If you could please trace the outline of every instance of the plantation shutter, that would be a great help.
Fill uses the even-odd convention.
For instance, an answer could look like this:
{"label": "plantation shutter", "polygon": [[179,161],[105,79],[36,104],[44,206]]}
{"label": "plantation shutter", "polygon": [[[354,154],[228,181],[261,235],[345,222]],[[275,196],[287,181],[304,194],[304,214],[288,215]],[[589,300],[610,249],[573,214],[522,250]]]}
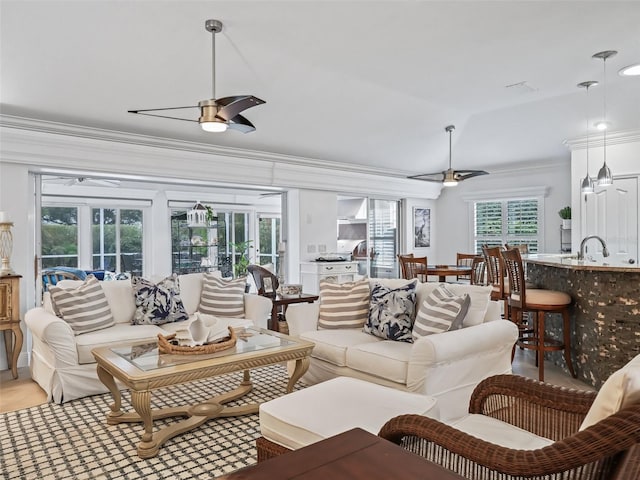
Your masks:
{"label": "plantation shutter", "polygon": [[520,244],[528,244],[530,253],[538,252],[540,229],[540,211],[538,198],[525,199],[475,202],[474,206],[475,248],[477,253],[481,253],[483,244],[490,247],[501,246],[505,244],[515,245]]}

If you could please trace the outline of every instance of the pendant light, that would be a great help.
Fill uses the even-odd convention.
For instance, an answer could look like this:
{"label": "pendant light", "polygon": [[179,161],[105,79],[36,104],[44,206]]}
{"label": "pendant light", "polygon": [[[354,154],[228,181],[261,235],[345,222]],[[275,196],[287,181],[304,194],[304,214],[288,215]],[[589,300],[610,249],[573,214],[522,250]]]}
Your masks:
{"label": "pendant light", "polygon": [[586,142],[586,175],[581,184],[581,192],[585,194],[589,194],[594,193],[594,183],[592,179],[589,174],[589,115],[588,92],[590,87],[598,85],[598,81],[586,81],[578,84],[577,86],[580,88],[585,88],[587,93],[586,122],[587,131]]}
{"label": "pendant light", "polygon": [[[607,186],[612,184],[613,182],[611,171],[607,165],[606,160],[606,147],[607,127],[603,131],[603,158],[604,160],[603,165],[599,171],[597,179],[597,186]],[[617,54],[617,51],[610,50],[599,52],[593,55],[592,58],[603,59],[603,125],[607,126],[606,113],[606,60],[611,57]]]}

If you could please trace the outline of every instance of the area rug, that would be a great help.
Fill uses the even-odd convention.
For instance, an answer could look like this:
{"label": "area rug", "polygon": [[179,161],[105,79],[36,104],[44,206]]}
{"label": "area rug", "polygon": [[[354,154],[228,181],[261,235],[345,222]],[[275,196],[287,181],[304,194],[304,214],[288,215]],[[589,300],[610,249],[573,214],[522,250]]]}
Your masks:
{"label": "area rug", "polygon": [[[258,414],[212,419],[196,429],[173,438],[166,442],[156,457],[149,459],[140,459],[135,452],[143,429],[140,423],[107,425],[105,418],[112,400],[110,393],[76,400],[61,405],[47,404],[0,415],[0,479],[74,480],[91,479],[210,479],[256,462],[255,440],[259,435]],[[201,402],[214,395],[235,388],[242,379],[242,372],[156,390],[152,395],[153,408],[171,407]],[[227,405],[240,405],[250,402],[264,402],[284,394],[287,381],[286,369],[282,364],[252,370],[253,392]],[[179,421],[180,417],[154,421],[154,429]],[[132,411],[129,392],[123,390],[123,410]]]}

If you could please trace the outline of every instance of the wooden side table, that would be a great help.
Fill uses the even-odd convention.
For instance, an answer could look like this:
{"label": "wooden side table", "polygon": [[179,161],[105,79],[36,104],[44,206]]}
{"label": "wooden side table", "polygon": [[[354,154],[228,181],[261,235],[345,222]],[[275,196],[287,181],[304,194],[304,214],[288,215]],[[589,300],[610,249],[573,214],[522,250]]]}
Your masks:
{"label": "wooden side table", "polygon": [[[11,369],[14,380],[18,378],[17,365],[23,342],[23,335],[20,326],[20,297],[19,286],[21,275],[0,276],[0,330],[4,331],[5,346],[7,358],[7,362]],[[12,331],[15,338],[15,343],[12,337]]]}

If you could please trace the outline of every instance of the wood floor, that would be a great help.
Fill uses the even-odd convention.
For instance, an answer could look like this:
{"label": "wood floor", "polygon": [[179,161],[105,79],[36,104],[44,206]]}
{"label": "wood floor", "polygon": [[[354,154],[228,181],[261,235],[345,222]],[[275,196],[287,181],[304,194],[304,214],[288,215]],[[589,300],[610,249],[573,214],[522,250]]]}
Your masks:
{"label": "wood floor", "polygon": [[[46,394],[30,377],[29,367],[19,368],[19,379],[13,380],[10,370],[0,371],[0,413],[6,412],[39,405],[46,402]],[[591,386],[574,379],[558,367],[545,362],[545,381],[552,384],[584,390],[594,390]],[[538,370],[534,363],[533,352],[517,349],[513,364],[513,373],[536,379],[538,378]]]}

